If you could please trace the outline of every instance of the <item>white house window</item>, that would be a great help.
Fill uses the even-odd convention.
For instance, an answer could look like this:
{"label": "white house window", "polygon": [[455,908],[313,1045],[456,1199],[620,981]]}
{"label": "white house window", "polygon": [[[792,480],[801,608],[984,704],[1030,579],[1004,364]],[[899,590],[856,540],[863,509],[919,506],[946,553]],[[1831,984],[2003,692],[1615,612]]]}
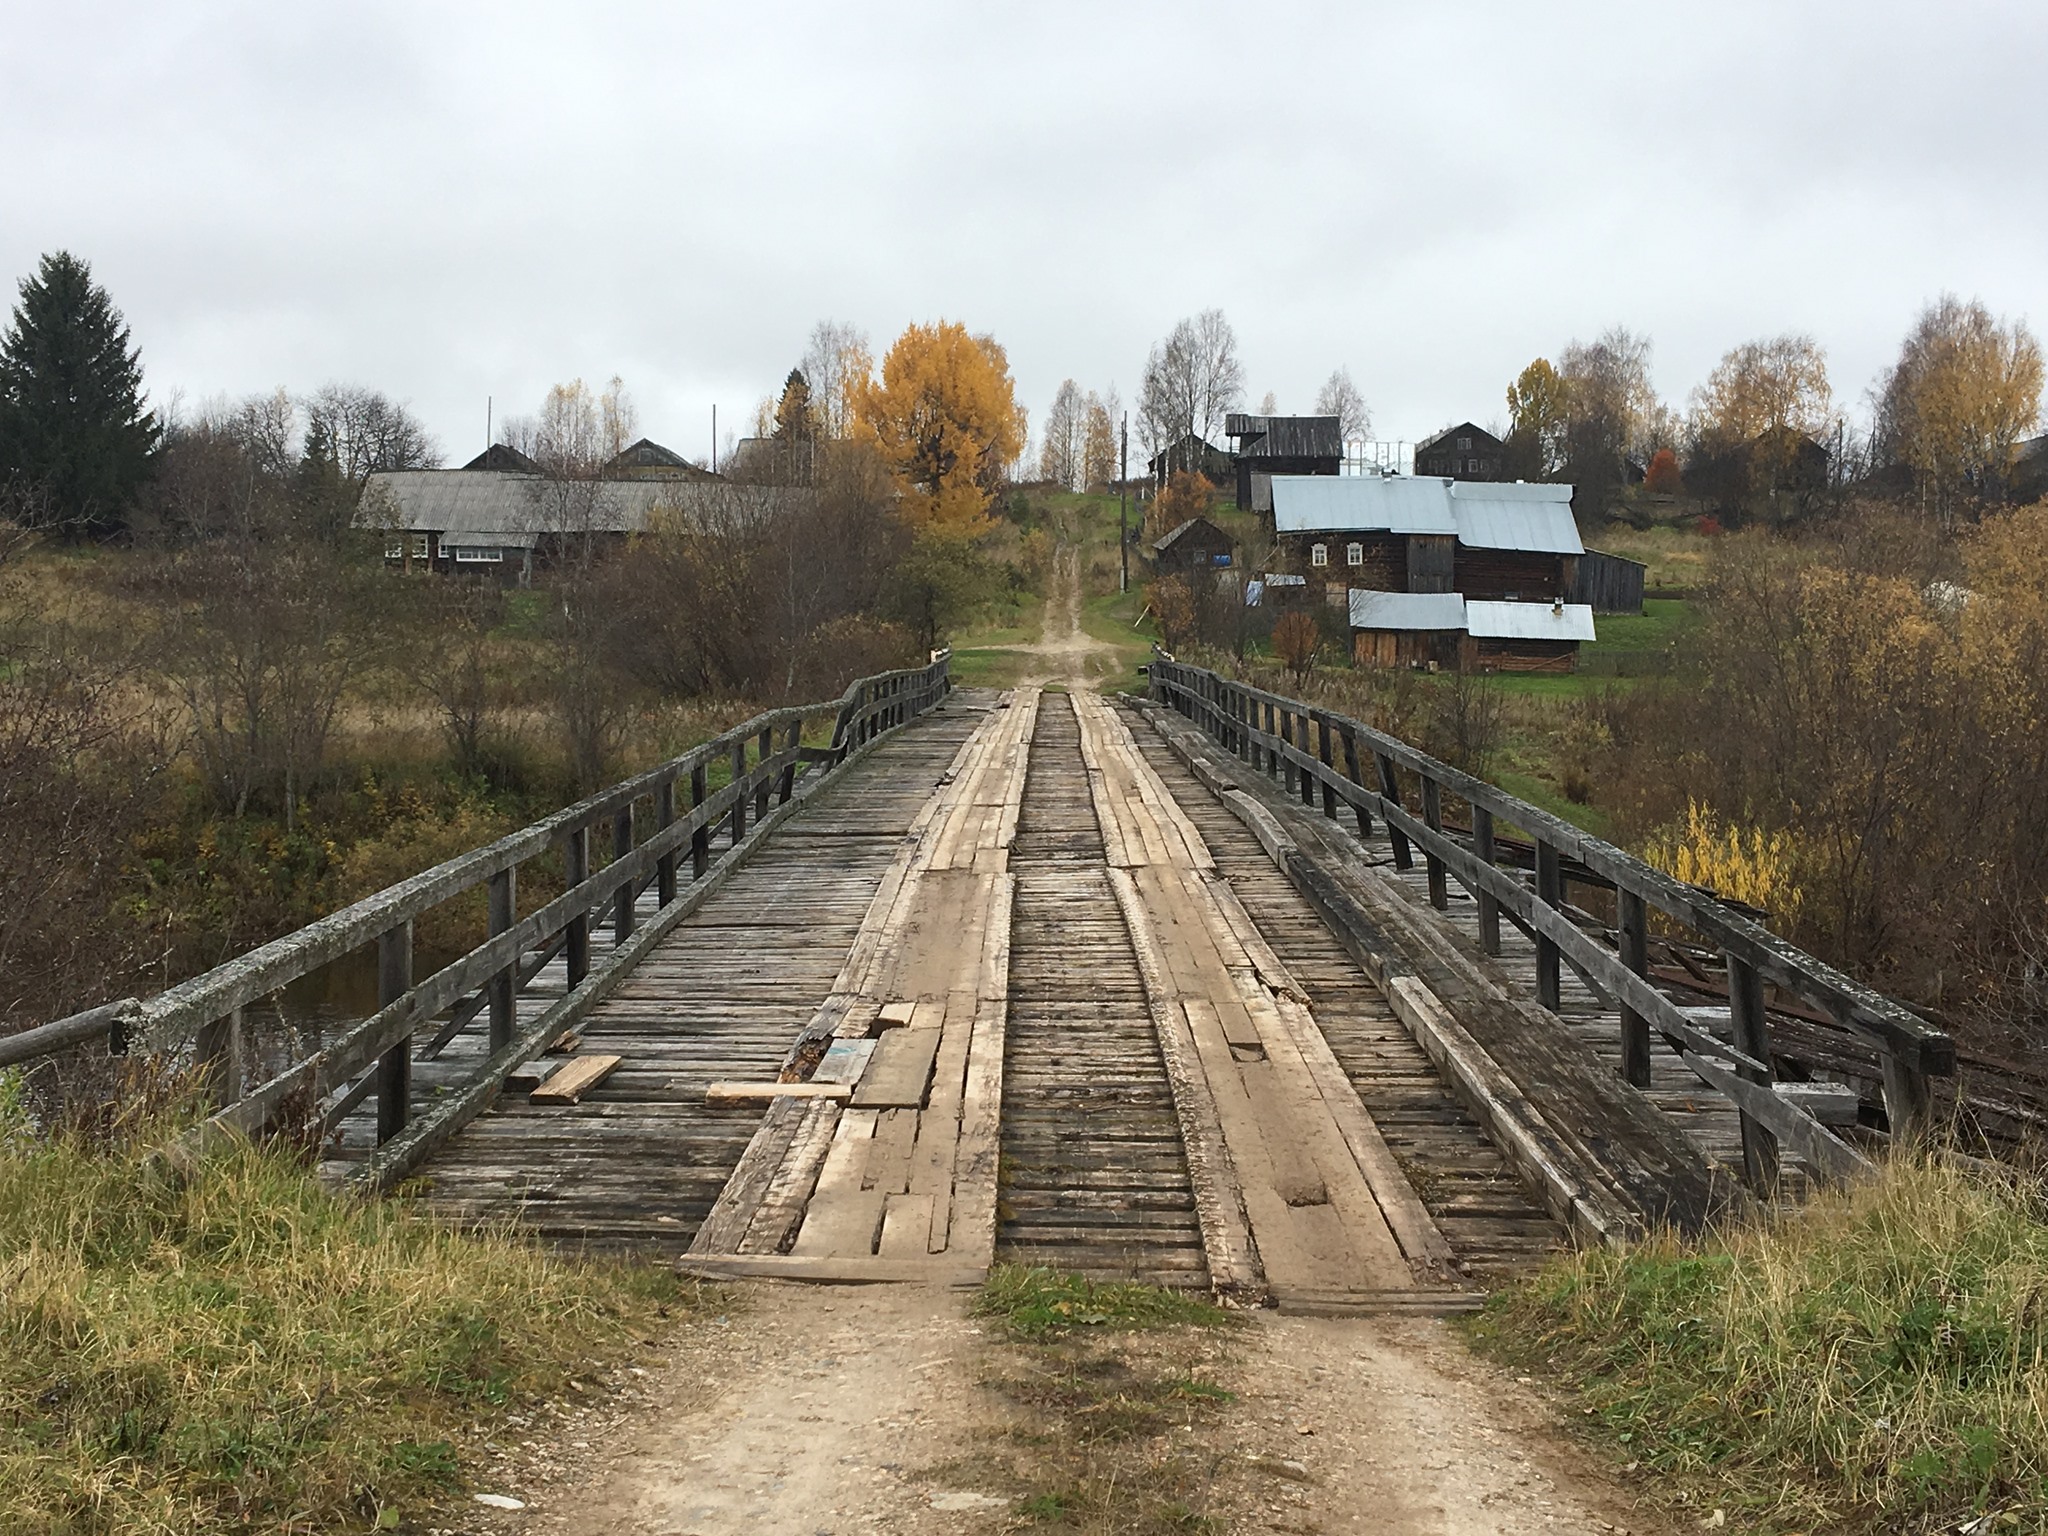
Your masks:
{"label": "white house window", "polygon": [[1363,548],[1362,543],[1354,542],[1347,545],[1346,552],[1346,559],[1348,566],[1357,567],[1363,565]]}
{"label": "white house window", "polygon": [[1472,440],[1470,436],[1460,436],[1457,440],[1457,448],[1460,450],[1469,450],[1472,446]]}
{"label": "white house window", "polygon": [[1317,543],[1311,547],[1311,560],[1312,566],[1320,568],[1329,565],[1329,550],[1327,544]]}
{"label": "white house window", "polygon": [[387,540],[386,551],[386,559],[391,560],[403,560],[405,552],[405,545],[402,539]]}
{"label": "white house window", "polygon": [[412,538],[412,554],[415,559],[424,560],[429,557],[430,537],[426,534],[414,534]]}
{"label": "white house window", "polygon": [[453,558],[456,563],[497,563],[503,560],[503,550],[498,547],[455,547],[452,551]]}
{"label": "white house window", "polygon": [[1468,459],[1468,471],[1475,474],[1483,472],[1484,468],[1483,461],[1476,457]]}

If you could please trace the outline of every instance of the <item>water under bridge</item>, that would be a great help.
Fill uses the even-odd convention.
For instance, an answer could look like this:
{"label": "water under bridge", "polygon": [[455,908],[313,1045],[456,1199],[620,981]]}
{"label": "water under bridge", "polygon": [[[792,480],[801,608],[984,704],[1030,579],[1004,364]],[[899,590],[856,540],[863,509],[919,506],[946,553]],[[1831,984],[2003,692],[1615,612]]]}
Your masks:
{"label": "water under bridge", "polygon": [[[449,1219],[516,1222],[565,1245],[642,1248],[714,1274],[971,1282],[1000,1260],[1185,1286],[1306,1310],[1449,1309],[1558,1245],[1704,1224],[1863,1170],[1888,1142],[1957,1112],[1957,1053],[1947,1035],[1783,941],[1739,909],[1356,721],[1159,656],[1144,700],[1032,687],[1002,692],[951,687],[944,655],[929,667],[865,680],[831,704],[774,711],[670,762],[145,1001],[126,1000],[0,1040],[0,1065],[88,1052],[159,1052],[204,1069],[220,1111],[183,1144],[196,1157],[213,1137],[283,1132],[301,1138],[336,1182],[414,1193]],[[281,992],[324,966],[375,953],[376,1010],[311,1032],[265,1026]],[[421,975],[413,938],[423,918],[466,932],[465,951]],[[1974,1110],[1992,1130],[2024,1130],[2032,1085],[2007,1083]]]}

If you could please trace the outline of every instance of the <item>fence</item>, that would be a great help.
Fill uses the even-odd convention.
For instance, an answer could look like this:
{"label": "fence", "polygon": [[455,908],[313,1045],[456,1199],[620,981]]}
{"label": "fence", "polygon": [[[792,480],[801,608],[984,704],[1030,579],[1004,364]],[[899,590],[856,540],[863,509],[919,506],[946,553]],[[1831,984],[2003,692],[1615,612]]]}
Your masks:
{"label": "fence", "polygon": [[[1377,816],[1386,829],[1396,869],[1408,870],[1421,852],[1432,906],[1446,908],[1450,878],[1458,881],[1476,902],[1482,948],[1498,955],[1503,918],[1534,942],[1539,1002],[1555,1011],[1560,1001],[1561,965],[1570,965],[1594,991],[1619,1005],[1623,1077],[1638,1089],[1649,1086],[1651,1033],[1660,1034],[1698,1078],[1730,1097],[1740,1112],[1746,1176],[1759,1188],[1775,1185],[1780,1140],[1823,1176],[1840,1176],[1864,1166],[1863,1157],[1777,1086],[1776,1061],[1805,1065],[1797,1046],[1774,1037],[1765,987],[1778,988],[1802,1016],[1823,1021],[1875,1054],[1887,1127],[1895,1137],[1923,1134],[1931,1120],[1931,1077],[1956,1072],[1956,1049],[1950,1036],[1781,938],[1706,891],[1681,883],[1613,845],[1355,720],[1160,656],[1150,668],[1152,696],[1196,722],[1213,740],[1335,819],[1348,807],[1363,838]],[[1724,1040],[1657,988],[1648,961],[1651,912],[1701,939],[1724,957],[1730,1038]],[[1617,921],[1613,933],[1571,904],[1567,888],[1575,882],[1613,892]],[[1503,864],[1505,826],[1521,830],[1531,846],[1530,879]],[[1457,830],[1443,818],[1447,797],[1465,802],[1471,826]]]}
{"label": "fence", "polygon": [[[376,1097],[376,1150],[363,1171],[367,1182],[385,1188],[490,1102],[511,1070],[559,1037],[837,768],[882,735],[940,703],[950,687],[948,652],[926,666],[861,679],[837,701],[777,709],[502,839],[434,867],[145,1001],[130,997],[0,1039],[0,1067],[38,1060],[100,1041],[116,1056],[140,1049],[196,1066],[224,1107],[201,1129],[200,1143],[225,1132],[253,1135],[285,1127],[326,1135],[365,1098]],[[252,1089],[234,1081],[243,1009],[370,943],[377,948],[379,1010]],[[443,1013],[448,1016],[424,1050],[433,1055],[480,1016],[487,1020],[490,1050],[470,1082],[421,1109],[410,1094],[415,1035]],[[487,889],[489,937],[424,979],[413,975],[413,931],[420,916],[481,886]],[[517,913],[520,867],[559,849],[566,890],[523,917]],[[565,956],[568,990],[530,1021],[521,1021],[515,999],[557,955]],[[592,924],[611,924],[615,946],[593,967]],[[591,837],[609,831],[612,859],[593,871]],[[654,915],[642,924],[636,902],[651,885],[657,894]],[[729,781],[710,788],[713,765],[729,765]],[[807,727],[828,738],[825,745],[804,745]]]}

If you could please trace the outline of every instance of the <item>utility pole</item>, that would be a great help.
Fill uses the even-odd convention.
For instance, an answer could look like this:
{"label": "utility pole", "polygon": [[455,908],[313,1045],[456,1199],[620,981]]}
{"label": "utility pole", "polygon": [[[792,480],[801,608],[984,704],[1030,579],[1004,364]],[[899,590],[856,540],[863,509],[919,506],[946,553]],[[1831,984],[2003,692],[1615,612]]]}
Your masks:
{"label": "utility pole", "polygon": [[715,402],[712,407],[711,464],[711,469],[714,475],[717,471],[718,442],[717,435],[717,407]]}
{"label": "utility pole", "polygon": [[1128,468],[1128,413],[1124,412],[1120,427],[1119,518],[1120,593],[1128,592],[1128,547],[1127,524]]}

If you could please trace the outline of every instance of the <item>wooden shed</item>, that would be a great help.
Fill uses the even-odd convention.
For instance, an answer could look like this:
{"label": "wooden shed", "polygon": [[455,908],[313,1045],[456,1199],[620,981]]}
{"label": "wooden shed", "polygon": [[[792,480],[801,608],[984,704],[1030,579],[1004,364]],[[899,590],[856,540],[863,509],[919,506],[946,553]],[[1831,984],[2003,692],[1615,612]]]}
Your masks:
{"label": "wooden shed", "polygon": [[1415,593],[1354,590],[1348,595],[1355,664],[1362,666],[1436,666],[1453,669],[1459,665],[1466,627],[1465,603],[1456,593]]}
{"label": "wooden shed", "polygon": [[1344,450],[1340,418],[1335,416],[1288,417],[1230,413],[1226,419],[1226,434],[1237,444],[1234,456],[1238,508],[1249,511],[1255,508],[1254,478],[1278,475],[1340,476]]}
{"label": "wooden shed", "polygon": [[1571,602],[1588,606],[1596,614],[1640,614],[1643,609],[1646,568],[1645,563],[1588,548],[1578,559],[1569,597]]}
{"label": "wooden shed", "polygon": [[1465,604],[1466,642],[1460,665],[1469,671],[1546,672],[1568,673],[1575,670],[1579,646],[1596,638],[1593,616],[1590,607],[1558,601],[1550,603],[1490,601],[1469,601]]}
{"label": "wooden shed", "polygon": [[1154,565],[1162,572],[1204,571],[1231,567],[1233,559],[1234,542],[1228,533],[1206,518],[1197,516],[1184,521],[1152,544]]}

